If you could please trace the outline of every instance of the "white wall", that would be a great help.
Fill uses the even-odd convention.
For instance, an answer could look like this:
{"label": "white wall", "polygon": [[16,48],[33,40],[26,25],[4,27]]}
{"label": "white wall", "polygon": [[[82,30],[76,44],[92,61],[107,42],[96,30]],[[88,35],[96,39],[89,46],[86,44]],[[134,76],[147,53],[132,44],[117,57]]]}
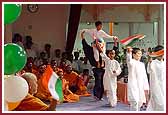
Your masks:
{"label": "white wall", "polygon": [[29,13],[26,7],[28,6],[24,5],[23,6],[23,7],[21,15],[18,20],[14,23],[13,22],[12,27],[13,33],[21,33],[22,36],[31,35],[33,39],[33,41],[37,44],[38,44],[41,49],[43,48],[45,43],[50,43],[53,49],[59,48],[63,50],[66,44],[66,26],[69,15],[69,5],[55,5],[51,4],[49,5],[43,4],[39,4],[39,11],[36,13]]}
{"label": "white wall", "polygon": [[5,25],[4,28],[4,42],[5,44],[11,42],[12,42],[12,38],[11,40],[12,36],[12,25]]}
{"label": "white wall", "polygon": [[97,20],[101,20],[107,22],[111,21],[116,22],[144,22],[146,21],[145,18],[148,13],[149,15],[151,20],[149,21],[157,21],[159,15],[160,5],[158,4],[149,4],[151,5],[143,4],[102,4],[97,4],[95,8],[94,5],[90,4],[87,5],[83,6],[82,15],[81,21],[84,22],[90,21],[94,22],[95,20],[93,15],[97,16]]}

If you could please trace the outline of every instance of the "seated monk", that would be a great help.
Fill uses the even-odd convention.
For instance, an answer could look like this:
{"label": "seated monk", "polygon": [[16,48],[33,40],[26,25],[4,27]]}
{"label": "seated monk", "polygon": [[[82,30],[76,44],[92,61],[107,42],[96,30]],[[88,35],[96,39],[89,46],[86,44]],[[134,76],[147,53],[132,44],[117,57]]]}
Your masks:
{"label": "seated monk", "polygon": [[57,73],[59,70],[58,66],[57,65],[57,61],[56,60],[52,60],[50,66],[51,64],[51,69],[52,67],[53,71]]}
{"label": "seated monk", "polygon": [[37,67],[30,61],[27,61],[26,65],[23,70],[26,72],[29,72],[34,74],[37,75],[38,71]]}
{"label": "seated monk", "polygon": [[39,67],[39,70],[37,76],[38,74],[37,78],[38,78],[37,84],[38,82],[38,86],[37,93],[36,92],[35,96],[42,100],[46,101],[50,100],[51,96],[51,94],[48,89],[49,88],[44,87],[42,84],[42,80],[45,75],[46,73],[47,75],[46,71],[45,71],[47,66],[43,64],[42,63]]}
{"label": "seated monk", "polygon": [[28,82],[29,88],[29,92],[28,94],[15,109],[15,110],[12,111],[54,111],[56,108],[57,101],[56,100],[52,98],[50,101],[50,105],[49,106],[47,105],[38,98],[33,96],[37,91],[37,87],[38,87],[37,83],[37,79],[35,75],[31,73],[25,73],[20,77],[22,77]]}
{"label": "seated monk", "polygon": [[69,64],[66,68],[65,74],[64,74],[63,78],[69,82],[69,89],[74,93],[81,96],[89,96],[92,95],[88,93],[87,88],[84,84],[83,80],[82,80],[76,72],[72,71],[72,66],[70,65]]}
{"label": "seated monk", "polygon": [[66,62],[63,58],[60,63],[60,64],[59,68],[63,70],[64,72],[66,70],[66,66],[67,66]]}
{"label": "seated monk", "polygon": [[67,81],[63,78],[63,70],[60,69],[57,73],[57,74],[60,78],[62,81],[62,86],[63,90],[64,100],[63,102],[75,102],[79,101],[79,96],[75,94],[74,94],[69,90],[69,86]]}

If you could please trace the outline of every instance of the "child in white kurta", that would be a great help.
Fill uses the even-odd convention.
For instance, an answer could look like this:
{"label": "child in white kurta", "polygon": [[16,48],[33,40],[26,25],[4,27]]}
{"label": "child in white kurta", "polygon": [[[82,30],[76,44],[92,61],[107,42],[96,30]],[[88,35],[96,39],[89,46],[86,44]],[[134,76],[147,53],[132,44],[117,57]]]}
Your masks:
{"label": "child in white kurta", "polygon": [[[127,58],[128,74],[128,86],[127,84],[128,90],[128,100],[130,104],[130,109],[134,111],[136,111],[140,110],[140,106],[141,107],[143,103],[146,103],[145,90],[149,90],[149,86],[146,73],[145,67],[144,63],[140,62],[140,57],[141,59],[142,54],[141,50],[138,48],[134,48],[133,51],[130,47],[127,52]],[[133,54],[133,58],[132,60],[132,56]]]}
{"label": "child in white kurta", "polygon": [[106,93],[106,95],[110,104],[111,107],[115,107],[117,103],[117,93],[116,95],[117,89],[117,77],[121,72],[120,64],[114,59],[115,55],[115,51],[113,50],[108,50],[105,55],[103,52],[99,54],[103,57],[102,58],[105,62],[105,71],[103,79],[104,90]]}
{"label": "child in white kurta", "polygon": [[[165,109],[165,103],[166,101],[165,96],[165,92],[166,88],[165,83],[166,78],[165,71],[166,64],[164,63],[163,58],[164,53],[165,52],[161,53],[157,56],[155,60],[152,60],[152,61],[149,66],[148,71],[150,74],[150,98],[149,103],[147,109],[149,111],[164,111]],[[159,46],[155,48],[157,50],[158,49],[163,50],[163,47],[161,46]],[[156,51],[158,52],[160,51]]]}
{"label": "child in white kurta", "polygon": [[98,67],[100,66],[99,61],[99,52],[95,44],[97,43],[95,42],[100,42],[98,43],[102,46],[100,46],[105,54],[106,46],[104,45],[106,45],[103,39],[104,38],[106,38],[119,39],[115,36],[111,36],[107,34],[107,33],[102,30],[102,22],[98,21],[96,22],[95,23],[96,29],[83,29],[82,32],[86,32],[87,33],[91,36],[93,40],[92,44],[94,55],[94,57],[97,63]]}

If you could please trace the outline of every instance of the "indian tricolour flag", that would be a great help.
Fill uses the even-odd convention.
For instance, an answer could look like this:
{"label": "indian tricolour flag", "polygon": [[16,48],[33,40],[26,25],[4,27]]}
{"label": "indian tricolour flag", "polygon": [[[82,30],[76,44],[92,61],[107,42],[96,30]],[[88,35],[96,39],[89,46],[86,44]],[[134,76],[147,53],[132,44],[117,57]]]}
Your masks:
{"label": "indian tricolour flag", "polygon": [[149,56],[152,57],[156,57],[164,55],[164,49],[163,49],[161,50],[160,50],[156,52],[149,53]]}
{"label": "indian tricolour flag", "polygon": [[144,38],[145,37],[147,37],[145,35],[141,34],[136,34],[125,38],[121,40],[120,41],[121,44],[125,46],[129,46],[128,45],[130,46],[136,42],[138,40],[140,40]]}
{"label": "indian tricolour flag", "polygon": [[49,88],[48,89],[54,99],[59,100],[61,103],[63,100],[63,96],[62,85],[62,81],[59,77],[52,69],[50,66],[51,65],[48,65],[45,71],[42,79],[42,83],[45,88]]}

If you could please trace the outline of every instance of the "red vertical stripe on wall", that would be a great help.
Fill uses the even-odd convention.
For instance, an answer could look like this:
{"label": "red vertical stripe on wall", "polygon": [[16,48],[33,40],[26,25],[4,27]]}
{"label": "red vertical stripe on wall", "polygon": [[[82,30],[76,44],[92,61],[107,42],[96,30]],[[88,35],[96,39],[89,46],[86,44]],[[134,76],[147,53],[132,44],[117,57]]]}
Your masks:
{"label": "red vertical stripe on wall", "polygon": [[70,13],[68,27],[68,32],[67,36],[66,49],[65,48],[66,52],[71,53],[72,53],[73,50],[76,37],[79,23],[80,19],[81,9],[81,4],[72,4],[70,9]]}

